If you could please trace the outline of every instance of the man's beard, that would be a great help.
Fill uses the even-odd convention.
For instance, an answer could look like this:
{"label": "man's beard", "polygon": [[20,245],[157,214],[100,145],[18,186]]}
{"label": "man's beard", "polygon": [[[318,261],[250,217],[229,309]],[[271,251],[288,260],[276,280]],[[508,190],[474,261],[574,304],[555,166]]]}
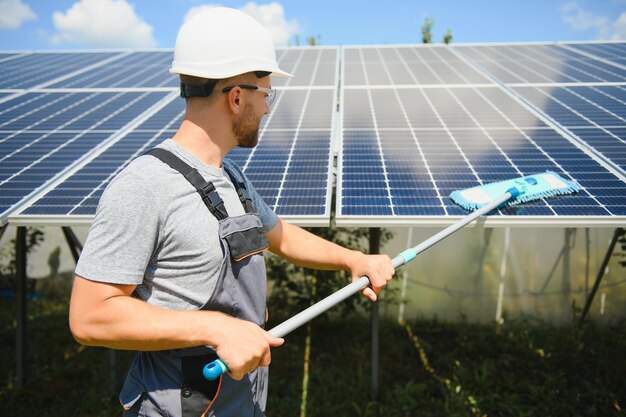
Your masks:
{"label": "man's beard", "polygon": [[246,104],[242,116],[233,123],[232,130],[234,135],[237,139],[239,147],[246,148],[254,148],[258,143],[260,119],[253,116],[252,105]]}

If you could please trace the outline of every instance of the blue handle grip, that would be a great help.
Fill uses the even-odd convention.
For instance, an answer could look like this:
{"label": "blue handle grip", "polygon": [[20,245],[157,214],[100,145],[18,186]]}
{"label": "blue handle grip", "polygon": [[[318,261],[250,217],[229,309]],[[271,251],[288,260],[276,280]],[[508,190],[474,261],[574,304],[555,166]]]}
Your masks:
{"label": "blue handle grip", "polygon": [[223,361],[219,359],[217,359],[207,364],[203,369],[203,375],[205,379],[210,380],[214,380],[220,377],[220,376],[228,371],[227,367]]}

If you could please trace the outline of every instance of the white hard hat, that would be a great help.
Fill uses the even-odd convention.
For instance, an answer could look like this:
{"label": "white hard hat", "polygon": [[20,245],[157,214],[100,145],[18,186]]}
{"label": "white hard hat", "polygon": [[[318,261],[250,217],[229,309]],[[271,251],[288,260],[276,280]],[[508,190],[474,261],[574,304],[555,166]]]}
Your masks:
{"label": "white hard hat", "polygon": [[244,12],[234,9],[222,7],[215,7],[203,10],[185,22],[180,29],[177,37],[172,65],[169,71],[172,74],[182,74],[211,79],[222,79],[253,71],[269,72],[274,75],[291,77],[292,75],[280,69],[277,62],[273,43],[269,31],[256,20]]}

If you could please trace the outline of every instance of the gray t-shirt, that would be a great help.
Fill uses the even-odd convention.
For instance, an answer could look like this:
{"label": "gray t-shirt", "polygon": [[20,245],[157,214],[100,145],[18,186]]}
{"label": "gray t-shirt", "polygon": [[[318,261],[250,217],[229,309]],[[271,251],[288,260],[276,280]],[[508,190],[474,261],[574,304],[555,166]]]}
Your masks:
{"label": "gray t-shirt", "polygon": [[[137,293],[144,300],[151,304],[170,309],[196,309],[201,307],[213,293],[223,256],[218,235],[218,221],[210,212],[193,186],[179,173],[153,156],[145,155],[134,160],[113,179],[101,197],[95,217],[75,271],[77,275],[90,280],[109,283],[137,285]],[[244,209],[227,173],[221,168],[210,167],[200,161],[169,138],[158,146],[172,152],[200,172],[204,179],[213,183],[231,217],[244,214]],[[259,217],[266,232],[272,229],[278,221],[276,214],[266,205],[240,169],[232,161],[223,160],[238,182],[244,182],[247,192],[252,198],[254,210]]]}

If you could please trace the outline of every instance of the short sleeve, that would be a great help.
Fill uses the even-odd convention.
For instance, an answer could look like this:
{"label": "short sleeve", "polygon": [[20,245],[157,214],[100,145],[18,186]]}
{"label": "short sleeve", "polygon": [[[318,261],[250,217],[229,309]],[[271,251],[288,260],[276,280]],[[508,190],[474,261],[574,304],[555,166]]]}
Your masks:
{"label": "short sleeve", "polygon": [[141,284],[147,268],[157,245],[160,226],[161,203],[159,202],[158,193],[153,192],[156,186],[151,186],[149,172],[140,161],[136,159],[134,168],[140,168],[121,172],[109,185],[101,197],[97,211],[75,271],[77,275],[90,280],[121,284]]}

